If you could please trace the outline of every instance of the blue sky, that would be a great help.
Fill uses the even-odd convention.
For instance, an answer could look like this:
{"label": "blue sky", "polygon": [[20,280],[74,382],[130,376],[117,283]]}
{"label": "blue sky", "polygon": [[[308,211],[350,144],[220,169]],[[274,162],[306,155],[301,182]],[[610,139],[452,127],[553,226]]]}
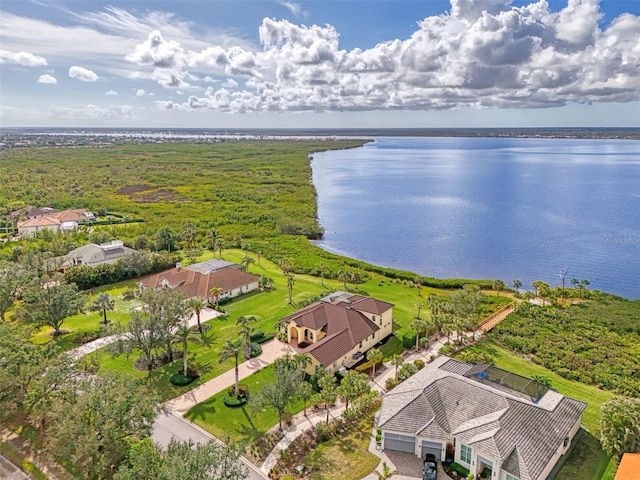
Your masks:
{"label": "blue sky", "polygon": [[215,128],[270,127],[361,127],[640,126],[640,0],[443,0],[179,1],[3,0],[0,5],[0,126],[210,127]]}

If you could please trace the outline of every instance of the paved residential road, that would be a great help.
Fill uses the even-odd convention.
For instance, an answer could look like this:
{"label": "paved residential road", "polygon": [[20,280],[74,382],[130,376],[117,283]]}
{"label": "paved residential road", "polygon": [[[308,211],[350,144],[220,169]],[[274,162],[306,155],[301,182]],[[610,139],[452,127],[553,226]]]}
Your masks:
{"label": "paved residential road", "polygon": [[29,480],[29,477],[12,463],[0,454],[0,479],[7,480]]}
{"label": "paved residential road", "polygon": [[[153,441],[165,447],[170,442],[171,438],[181,441],[192,441],[198,443],[205,443],[211,440],[219,441],[207,432],[182,417],[172,413],[162,411],[158,416],[154,424],[152,436]],[[240,459],[249,472],[246,478],[250,480],[264,480],[268,478],[256,467],[244,459]],[[17,480],[21,477],[16,477]],[[0,478],[3,478],[0,474]]]}

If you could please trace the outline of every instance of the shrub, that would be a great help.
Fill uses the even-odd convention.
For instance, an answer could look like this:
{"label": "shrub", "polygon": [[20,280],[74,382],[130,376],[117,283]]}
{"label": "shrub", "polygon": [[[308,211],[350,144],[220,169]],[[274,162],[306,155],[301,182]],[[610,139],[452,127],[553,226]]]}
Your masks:
{"label": "shrub", "polygon": [[401,382],[405,380],[414,374],[418,371],[418,369],[414,364],[410,363],[405,363],[399,368],[398,373],[398,378]]}
{"label": "shrub", "polygon": [[464,349],[457,357],[457,358],[465,362],[475,364],[494,364],[494,356],[486,352],[478,352]]}
{"label": "shrub", "polygon": [[425,365],[425,363],[423,360],[419,359],[415,359],[413,363],[414,363],[415,367],[419,370],[423,369]]}
{"label": "shrub", "polygon": [[[269,334],[265,334],[261,337],[255,340],[251,340],[253,341],[253,343],[260,345],[269,341],[275,337],[275,333],[271,333]],[[285,335],[286,337],[286,332]]]}
{"label": "shrub", "polygon": [[439,352],[440,354],[444,355],[448,355],[456,351],[456,346],[453,344],[446,344],[442,346]]}
{"label": "shrub", "polygon": [[257,343],[251,343],[250,348],[249,355],[250,359],[256,357],[262,353],[262,347]]}
{"label": "shrub", "polygon": [[320,422],[315,426],[317,437],[320,442],[326,442],[331,438],[332,432],[331,426],[325,422]]}
{"label": "shrub", "polygon": [[261,339],[265,336],[265,332],[261,330],[260,330],[251,334],[250,338],[252,342],[256,342],[260,339]]}
{"label": "shrub", "polygon": [[416,344],[416,333],[414,332],[407,332],[403,335],[402,339],[402,343],[404,348],[407,349],[414,348]]}
{"label": "shrub", "polygon": [[176,373],[170,376],[170,383],[176,386],[182,386],[187,385],[194,381],[196,379],[192,377],[185,376],[181,373]]}
{"label": "shrub", "polygon": [[382,435],[383,434],[377,433],[375,438],[377,443],[381,443],[382,439]]}
{"label": "shrub", "polygon": [[234,408],[240,407],[246,404],[248,399],[240,397],[241,398],[239,398],[233,395],[225,395],[223,398],[223,402],[227,407]]}
{"label": "shrub", "polygon": [[[238,397],[241,398],[248,399],[249,395],[249,389],[247,385],[245,384],[239,384],[238,387]],[[229,387],[227,391],[227,395],[235,397],[235,384]]]}
{"label": "shrub", "polygon": [[465,477],[470,473],[468,469],[463,466],[459,464],[454,462],[448,466],[449,470],[454,471],[464,477]]}
{"label": "shrub", "polygon": [[388,378],[386,381],[385,385],[385,389],[388,391],[392,389],[400,383],[399,381],[394,378]]}

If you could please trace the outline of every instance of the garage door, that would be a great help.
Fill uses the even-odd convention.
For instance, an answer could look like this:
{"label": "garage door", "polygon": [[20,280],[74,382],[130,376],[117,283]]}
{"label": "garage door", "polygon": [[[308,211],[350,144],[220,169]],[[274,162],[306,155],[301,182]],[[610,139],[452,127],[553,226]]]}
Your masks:
{"label": "garage door", "polygon": [[415,453],[415,439],[414,437],[384,432],[384,448],[390,450],[411,453]]}
{"label": "garage door", "polygon": [[427,454],[431,454],[435,455],[436,459],[441,460],[442,450],[442,444],[436,442],[422,441],[422,447],[421,445],[422,453],[422,459]]}

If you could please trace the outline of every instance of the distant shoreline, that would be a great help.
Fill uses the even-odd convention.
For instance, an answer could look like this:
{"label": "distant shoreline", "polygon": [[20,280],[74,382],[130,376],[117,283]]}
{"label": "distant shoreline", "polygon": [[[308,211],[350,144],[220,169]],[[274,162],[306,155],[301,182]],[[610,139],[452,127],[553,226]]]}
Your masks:
{"label": "distant shoreline", "polygon": [[200,128],[80,128],[14,127],[16,128],[0,128],[0,142],[7,148],[20,145],[20,139],[27,140],[28,146],[40,146],[51,145],[56,137],[66,138],[65,144],[82,144],[82,139],[92,139],[101,138],[101,144],[118,143],[122,141],[175,143],[182,142],[205,142],[251,140],[287,140],[317,138],[331,139],[350,138],[370,139],[374,137],[467,137],[577,139],[605,139],[640,140],[640,127],[595,127],[591,128],[577,127],[543,128],[371,128],[364,129],[354,128],[328,129],[234,129]]}

